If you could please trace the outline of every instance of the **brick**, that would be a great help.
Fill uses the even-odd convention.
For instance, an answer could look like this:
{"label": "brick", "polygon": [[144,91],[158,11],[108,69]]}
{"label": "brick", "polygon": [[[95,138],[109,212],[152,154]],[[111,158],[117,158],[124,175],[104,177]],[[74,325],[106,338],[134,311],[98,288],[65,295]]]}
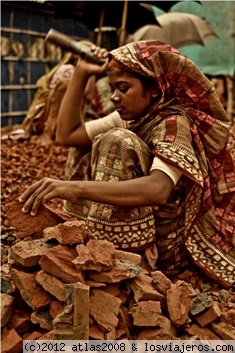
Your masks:
{"label": "brick", "polygon": [[195,298],[192,298],[191,303],[190,309],[190,313],[193,315],[197,315],[213,305],[213,301],[210,295],[203,294],[200,293],[196,295]]}
{"label": "brick", "polygon": [[222,307],[221,321],[231,325],[235,327],[235,303],[230,302],[226,304]]}
{"label": "brick", "polygon": [[36,282],[40,285],[48,292],[52,294],[53,296],[61,301],[65,302],[66,300],[66,296],[65,283],[59,279],[49,274],[43,270],[42,270],[38,272],[35,277]]}
{"label": "brick", "polygon": [[135,277],[142,272],[144,272],[142,268],[131,263],[120,260],[117,259],[115,264],[111,270],[104,271],[102,272],[92,271],[88,271],[87,276],[87,280],[92,280],[103,283],[116,283]]}
{"label": "brick", "polygon": [[105,336],[103,332],[98,329],[95,325],[91,325],[93,326],[90,326],[89,331],[89,339],[96,340],[104,340],[105,338]]}
{"label": "brick", "polygon": [[30,267],[35,266],[37,265],[40,259],[44,254],[47,251],[53,246],[49,244],[48,244],[42,239],[37,239],[33,240],[27,240],[29,241],[24,240],[19,242],[12,246],[10,250],[10,254],[15,261],[26,267]]}
{"label": "brick", "polygon": [[15,285],[15,284],[11,278],[11,267],[9,263],[8,263],[1,265],[1,292],[5,293],[6,294],[11,294],[15,293],[17,289]]}
{"label": "brick", "polygon": [[221,322],[217,324],[216,323],[212,323],[212,327],[213,331],[217,334],[224,340],[235,340],[235,328],[227,323]]}
{"label": "brick", "polygon": [[50,305],[49,310],[50,315],[53,319],[58,315],[62,313],[64,307],[64,303],[58,300],[53,301]]}
{"label": "brick", "polygon": [[115,249],[113,243],[107,241],[101,240],[89,240],[86,245],[81,244],[81,245],[76,246],[78,256],[72,261],[74,265],[78,270],[82,271],[86,270],[105,271],[112,269],[115,264]]}
{"label": "brick", "polygon": [[206,327],[203,328],[196,324],[193,324],[189,327],[185,328],[185,331],[191,335],[197,337],[197,339],[204,340],[220,340],[221,338],[214,332],[210,328]]}
{"label": "brick", "polygon": [[27,273],[13,269],[12,270],[12,277],[16,285],[20,292],[22,297],[25,301],[33,310],[37,310],[41,308],[45,307],[51,303],[53,299],[54,298],[39,285],[36,283],[35,278],[35,274]]}
{"label": "brick", "polygon": [[228,302],[230,300],[230,296],[229,292],[223,289],[219,291],[218,296],[218,300],[221,302]]}
{"label": "brick", "polygon": [[66,245],[83,244],[86,238],[85,221],[67,221],[65,222],[57,225],[57,226],[45,228],[43,232],[43,236],[45,240],[46,241],[54,239],[58,241],[61,244]]}
{"label": "brick", "polygon": [[51,340],[55,340],[54,330],[47,332],[42,335],[38,338],[39,342],[40,340],[44,341]]}
{"label": "brick", "polygon": [[132,263],[138,266],[142,265],[141,264],[141,255],[138,254],[125,251],[115,249],[115,258],[119,260],[123,260],[123,261]]}
{"label": "brick", "polygon": [[116,297],[118,297],[120,295],[121,291],[118,285],[119,284],[108,284],[103,288],[102,289],[102,290]]}
{"label": "brick", "polygon": [[15,307],[14,302],[14,297],[10,295],[3,293],[0,294],[1,302],[1,327],[5,326],[8,322],[10,319],[13,313]]}
{"label": "brick", "polygon": [[60,340],[88,340],[89,336],[89,296],[90,292],[89,287],[84,284],[80,283],[76,283],[72,284],[66,284],[67,299],[65,308],[62,313],[57,316],[53,321],[55,339]]}
{"label": "brick", "polygon": [[189,321],[189,317],[188,317],[190,306],[190,292],[187,284],[183,282],[180,282],[179,285],[172,285],[170,289],[168,289],[166,294],[167,302],[167,306],[170,318],[173,324],[177,326],[178,327],[185,324]]}
{"label": "brick", "polygon": [[49,204],[45,205],[44,204],[44,209],[45,208],[50,212],[53,217],[57,222],[57,224],[63,223],[67,221],[77,221],[77,218],[68,214],[69,213],[64,212],[61,208],[56,206],[57,205]]}
{"label": "brick", "polygon": [[63,220],[52,212],[49,208],[45,206],[44,208],[39,209],[37,215],[32,216],[28,213],[23,213],[22,210],[23,204],[17,201],[13,201],[5,206],[6,215],[9,220],[11,225],[15,228],[15,233],[18,238],[22,239],[30,236],[34,238],[34,239],[42,237],[43,231],[45,228],[54,226],[63,221]]}
{"label": "brick", "polygon": [[204,327],[215,320],[221,316],[221,311],[217,302],[214,302],[212,307],[211,307],[205,311],[201,314],[197,316],[196,317],[197,322],[203,327]]}
{"label": "brick", "polygon": [[42,328],[49,331],[53,330],[53,324],[52,319],[50,315],[48,310],[44,309],[36,312],[36,311],[31,314],[31,321],[35,324],[37,324]]}
{"label": "brick", "polygon": [[133,318],[133,322],[134,326],[147,327],[161,326],[161,321],[165,319],[165,318],[161,320],[162,316],[161,306],[160,302],[154,301],[149,301],[151,300],[147,301],[143,301],[136,304],[131,308],[130,312]]}
{"label": "brick", "polygon": [[21,334],[31,330],[33,327],[34,326],[31,320],[31,311],[25,308],[19,308],[15,309],[14,313],[11,318],[7,327],[15,329],[17,332]]}
{"label": "brick", "polygon": [[63,282],[68,283],[84,282],[84,280],[82,272],[77,270],[74,266],[72,262],[77,256],[77,252],[75,248],[70,248],[67,246],[59,244],[46,252],[40,259],[39,264],[44,271],[62,280]]}
{"label": "brick", "polygon": [[153,285],[153,280],[150,276],[143,274],[139,274],[139,275],[132,279],[133,280],[128,281],[128,285],[132,290],[134,294],[134,298],[136,302],[143,301],[153,300],[154,301],[161,301],[161,302],[165,300],[165,296],[164,296],[155,289]]}
{"label": "brick", "polygon": [[121,304],[121,300],[99,289],[92,289],[90,297],[90,315],[91,317],[103,332],[109,332],[116,328],[118,324],[118,315],[120,308]]}
{"label": "brick", "polygon": [[25,334],[23,337],[24,340],[35,340],[39,339],[42,335],[42,332],[37,331],[33,331],[35,332]]}
{"label": "brick", "polygon": [[22,352],[23,348],[23,340],[15,330],[13,329],[8,330],[7,328],[4,328],[2,332],[1,341],[1,353],[18,353]]}
{"label": "brick", "polygon": [[153,271],[155,272],[151,272],[151,274],[153,281],[153,285],[158,291],[164,295],[166,295],[167,290],[171,288],[172,282],[160,271]]}

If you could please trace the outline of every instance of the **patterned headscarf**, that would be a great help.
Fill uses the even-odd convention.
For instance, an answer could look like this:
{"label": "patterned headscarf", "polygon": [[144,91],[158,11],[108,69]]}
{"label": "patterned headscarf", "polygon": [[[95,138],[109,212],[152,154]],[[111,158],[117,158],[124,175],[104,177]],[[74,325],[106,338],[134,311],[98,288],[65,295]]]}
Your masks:
{"label": "patterned headscarf", "polygon": [[[195,135],[195,139],[198,139],[198,143],[199,153],[203,150],[211,164],[210,167],[211,175],[217,182],[221,176],[230,124],[223,107],[216,93],[212,83],[190,59],[168,44],[158,41],[152,40],[129,43],[124,46],[111,51],[109,67],[116,67],[133,71],[141,75],[151,77],[156,79],[159,85],[162,95],[160,101],[152,107],[148,114],[133,124],[133,130],[136,131],[141,127],[142,138],[153,148],[158,147],[158,152],[160,146],[151,146],[151,136],[147,134],[148,129],[148,125],[152,125],[151,120],[153,119],[156,124],[156,116],[158,116],[157,123],[162,119],[169,118],[175,115],[176,112],[186,115],[191,120],[192,124],[191,128]],[[177,130],[171,131],[168,137],[171,141],[165,140],[161,142],[177,142]],[[202,183],[195,176],[191,176],[196,181]],[[199,140],[204,144],[200,146]],[[185,140],[186,147],[190,148],[187,144]]]}
{"label": "patterned headscarf", "polygon": [[110,52],[110,60],[109,67],[114,66],[133,71],[141,75],[152,77],[158,81],[162,94],[162,104],[168,102],[174,98],[174,102],[185,107],[192,107],[211,115],[220,120],[228,123],[228,119],[222,106],[219,101],[213,85],[192,61],[170,45],[159,41],[149,40],[130,43],[122,47],[115,49]]}

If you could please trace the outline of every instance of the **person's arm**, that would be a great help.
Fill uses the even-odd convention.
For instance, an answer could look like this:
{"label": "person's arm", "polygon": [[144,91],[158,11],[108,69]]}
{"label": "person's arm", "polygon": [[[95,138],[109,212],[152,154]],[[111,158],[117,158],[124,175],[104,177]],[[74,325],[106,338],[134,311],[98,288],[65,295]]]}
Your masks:
{"label": "person's arm", "polygon": [[[74,74],[70,81],[59,110],[57,121],[56,142],[60,145],[81,147],[84,146],[90,146],[91,142],[84,127],[83,121],[83,111],[82,111],[84,99],[84,95],[88,80],[92,76],[102,74],[107,71],[108,63],[107,61],[103,66],[89,63],[80,58],[78,61]],[[99,57],[107,57],[107,51],[98,50],[93,54]]]}
{"label": "person's arm", "polygon": [[40,207],[42,205],[54,198],[62,198],[74,202],[79,199],[86,199],[97,202],[109,204],[119,207],[136,207],[161,205],[165,203],[170,195],[174,187],[174,184],[171,178],[163,172],[158,170],[153,170],[150,175],[131,180],[115,182],[97,181],[64,181],[47,178],[42,179],[31,186],[23,193],[19,200],[20,202],[24,203],[22,211],[25,212],[31,212],[31,215],[35,215]]}

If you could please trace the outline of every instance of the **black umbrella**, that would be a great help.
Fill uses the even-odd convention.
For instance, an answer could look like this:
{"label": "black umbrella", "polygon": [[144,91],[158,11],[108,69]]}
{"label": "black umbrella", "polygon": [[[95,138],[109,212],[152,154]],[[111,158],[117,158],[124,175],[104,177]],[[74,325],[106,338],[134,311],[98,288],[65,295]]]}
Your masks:
{"label": "black umbrella", "polygon": [[[117,29],[121,28],[124,5],[125,1],[47,1],[47,4],[51,6],[54,10],[56,19],[68,18],[75,19],[84,24],[90,31],[100,26],[100,19],[103,12],[103,26],[107,26],[116,27]],[[138,28],[146,24],[156,24],[156,20],[153,13],[141,7],[138,1],[128,0],[128,10],[126,26],[126,31],[129,33],[133,33]],[[157,1],[147,1],[145,2],[154,5]]]}
{"label": "black umbrella", "polygon": [[55,19],[63,19],[67,18],[76,20],[85,25],[89,30],[93,31],[98,27],[98,34],[96,42],[99,46],[101,42],[102,29],[106,27],[114,28],[119,37],[119,46],[125,43],[126,34],[132,34],[139,28],[145,25],[153,24],[157,25],[157,22],[153,12],[146,8],[140,5],[140,2],[152,5],[158,5],[166,11],[174,4],[178,1],[140,1],[131,0],[117,1],[98,1],[100,0],[92,1],[89,0],[85,1],[64,1],[42,0],[36,0],[51,8],[55,14]]}

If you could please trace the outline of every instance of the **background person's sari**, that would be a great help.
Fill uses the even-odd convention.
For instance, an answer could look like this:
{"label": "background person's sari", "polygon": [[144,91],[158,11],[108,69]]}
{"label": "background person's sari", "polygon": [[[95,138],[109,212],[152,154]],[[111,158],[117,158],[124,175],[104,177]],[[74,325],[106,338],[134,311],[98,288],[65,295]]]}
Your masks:
{"label": "background person's sari", "polygon": [[[157,207],[136,209],[139,221],[146,225],[147,218],[151,223],[151,213],[155,220],[155,241],[158,252],[157,268],[169,274],[186,263],[187,254],[202,270],[225,286],[232,285],[235,281],[235,251],[234,247],[235,227],[235,185],[234,162],[226,148],[230,125],[225,112],[212,84],[190,60],[182,55],[177,50],[166,44],[154,41],[145,41],[128,44],[111,52],[112,59],[110,65],[135,71],[140,74],[156,78],[159,84],[162,95],[160,102],[153,106],[146,116],[132,123],[130,129],[149,147],[153,154],[180,169],[182,175],[166,205]],[[109,237],[107,232],[102,234],[105,225],[113,224],[109,231],[113,231],[116,226],[116,237],[120,236],[120,245],[125,236],[124,228],[118,227],[120,220],[113,218],[115,208],[110,207],[103,212],[105,205],[92,202],[89,207],[86,225],[100,237],[111,241],[116,238]],[[91,170],[91,179],[116,181],[123,180],[115,178],[115,156],[109,157],[109,149],[113,147],[112,143],[105,151],[97,147],[102,139],[98,137],[92,149]],[[145,245],[153,243],[152,222],[147,233],[144,228],[146,238]],[[130,224],[135,214],[134,210],[125,209],[126,225]],[[117,160],[123,151],[115,150]],[[108,175],[107,179],[107,166],[112,158]],[[105,157],[105,162],[102,167],[102,159],[99,155]],[[129,242],[130,249],[136,246]]]}
{"label": "background person's sari", "polygon": [[[70,62],[72,57],[72,53],[67,53],[57,65],[50,71],[39,78],[36,83],[37,90],[29,108],[26,117],[22,123],[22,127],[30,136],[34,134],[40,134],[43,132],[49,115],[48,110],[50,109],[54,109],[58,111],[60,103],[66,88],[69,81],[66,82],[64,91],[57,100],[56,98],[56,103],[52,102],[48,103],[58,80],[52,84],[51,83],[54,78],[57,74],[61,67],[66,66],[67,74],[60,75],[60,78],[64,78],[71,77],[72,73],[72,67],[74,71],[74,66]],[[53,104],[53,108],[49,107]]]}

